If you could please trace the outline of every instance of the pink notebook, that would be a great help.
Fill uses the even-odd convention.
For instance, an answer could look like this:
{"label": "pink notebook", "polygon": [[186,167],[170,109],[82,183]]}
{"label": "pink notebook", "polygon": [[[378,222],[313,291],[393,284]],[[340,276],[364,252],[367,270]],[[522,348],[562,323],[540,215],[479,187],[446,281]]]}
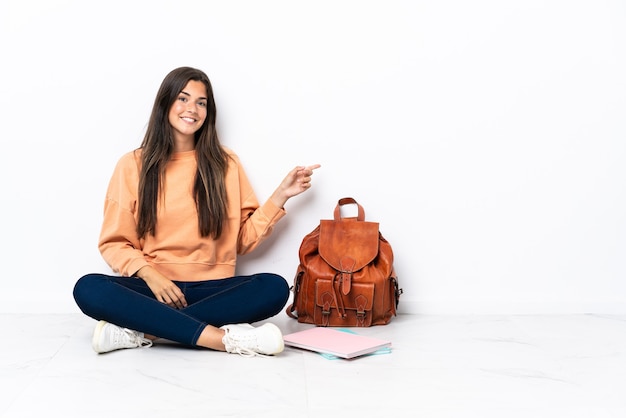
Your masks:
{"label": "pink notebook", "polygon": [[295,347],[348,359],[372,353],[382,348],[391,347],[391,342],[386,340],[341,331],[330,328],[322,327],[317,327],[293,333],[283,336],[285,345]]}

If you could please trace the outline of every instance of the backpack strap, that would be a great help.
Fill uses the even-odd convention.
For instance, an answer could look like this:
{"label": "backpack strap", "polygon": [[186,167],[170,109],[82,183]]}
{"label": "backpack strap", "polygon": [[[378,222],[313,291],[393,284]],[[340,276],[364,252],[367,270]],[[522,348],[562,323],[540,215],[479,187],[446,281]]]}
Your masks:
{"label": "backpack strap", "polygon": [[297,313],[297,302],[301,287],[302,278],[304,271],[299,268],[294,280],[294,284],[290,287],[290,291],[292,291],[294,295],[292,304],[289,305],[286,310],[286,314],[290,317],[296,319],[298,318]]}

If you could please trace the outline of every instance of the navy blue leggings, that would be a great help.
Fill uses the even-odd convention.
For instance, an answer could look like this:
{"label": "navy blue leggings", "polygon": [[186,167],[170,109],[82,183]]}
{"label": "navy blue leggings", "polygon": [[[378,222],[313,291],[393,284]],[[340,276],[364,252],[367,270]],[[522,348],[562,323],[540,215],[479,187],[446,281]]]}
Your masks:
{"label": "navy blue leggings", "polygon": [[97,320],[105,320],[116,325],[184,344],[195,345],[201,333],[207,324],[219,327],[226,324],[251,323],[263,320],[278,314],[284,308],[289,296],[289,288],[285,279],[278,275],[269,273],[263,273],[254,275],[196,282],[174,282],[182,291],[189,306],[182,309],[173,308],[157,300],[145,281],[137,277],[123,277],[100,274],[88,274],[79,279],[74,288],[74,298],[80,309],[87,315]]}

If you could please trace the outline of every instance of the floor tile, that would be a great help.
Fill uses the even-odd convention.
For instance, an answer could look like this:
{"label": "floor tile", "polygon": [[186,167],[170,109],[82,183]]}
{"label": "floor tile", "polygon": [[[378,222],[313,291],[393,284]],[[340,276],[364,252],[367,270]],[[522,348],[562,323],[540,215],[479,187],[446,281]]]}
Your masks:
{"label": "floor tile", "polygon": [[[384,416],[407,417],[558,417],[626,417],[626,405],[622,393],[626,383],[626,317],[597,315],[499,316],[437,316],[399,315],[387,326],[353,329],[356,333],[390,339],[393,345],[391,353],[346,360],[330,360],[318,354],[289,347],[280,356],[247,358],[208,350],[193,349],[163,342],[148,349],[126,350],[99,355],[91,351],[90,340],[95,321],[80,314],[50,315],[2,314],[0,319],[6,337],[0,350],[0,418],[35,417],[43,411],[55,411],[66,417],[103,417],[145,414],[155,417],[170,417],[174,415],[224,417],[363,417]],[[287,334],[310,326],[280,315],[272,319]]]}

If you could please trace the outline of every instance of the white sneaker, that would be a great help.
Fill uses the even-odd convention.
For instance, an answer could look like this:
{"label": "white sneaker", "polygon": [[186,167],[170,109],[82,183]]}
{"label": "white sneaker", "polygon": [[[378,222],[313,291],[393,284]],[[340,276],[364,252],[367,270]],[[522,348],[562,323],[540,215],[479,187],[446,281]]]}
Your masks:
{"label": "white sneaker", "polygon": [[267,323],[263,325],[255,328],[248,324],[236,324],[223,326],[220,328],[225,330],[225,334],[222,340],[226,348],[226,352],[239,354],[243,356],[268,355],[273,355],[282,352],[284,348],[284,343],[282,334],[279,328],[275,324]]}
{"label": "white sneaker", "polygon": [[126,348],[149,347],[152,345],[152,341],[148,339],[144,338],[144,334],[136,331],[114,325],[105,321],[100,321],[97,325],[92,338],[92,348],[98,353],[103,353]]}

